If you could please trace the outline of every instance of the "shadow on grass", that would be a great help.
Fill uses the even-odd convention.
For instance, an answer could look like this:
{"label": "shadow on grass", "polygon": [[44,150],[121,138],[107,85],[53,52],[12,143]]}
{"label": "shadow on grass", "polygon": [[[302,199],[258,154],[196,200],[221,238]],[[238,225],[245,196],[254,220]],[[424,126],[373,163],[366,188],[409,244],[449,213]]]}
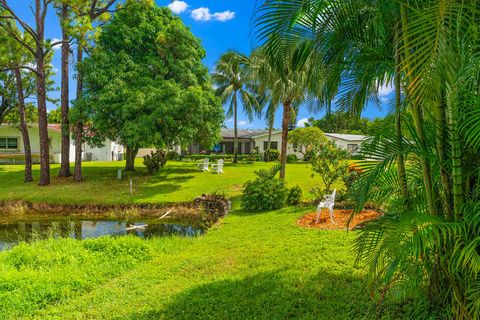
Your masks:
{"label": "shadow on grass", "polygon": [[241,217],[247,217],[257,215],[267,214],[268,213],[275,212],[275,214],[298,214],[307,212],[312,211],[312,206],[287,206],[281,209],[268,211],[264,211],[252,212],[245,209],[241,208],[241,196],[237,196],[232,198],[233,209],[230,214]]}
{"label": "shadow on grass", "polygon": [[374,304],[369,298],[365,289],[365,283],[362,278],[346,274],[336,274],[329,272],[323,272],[311,278],[303,279],[297,274],[293,275],[280,270],[271,272],[264,272],[241,279],[228,279],[204,284],[182,292],[173,298],[170,303],[160,310],[140,311],[129,316],[130,319],[274,319],[377,319]]}

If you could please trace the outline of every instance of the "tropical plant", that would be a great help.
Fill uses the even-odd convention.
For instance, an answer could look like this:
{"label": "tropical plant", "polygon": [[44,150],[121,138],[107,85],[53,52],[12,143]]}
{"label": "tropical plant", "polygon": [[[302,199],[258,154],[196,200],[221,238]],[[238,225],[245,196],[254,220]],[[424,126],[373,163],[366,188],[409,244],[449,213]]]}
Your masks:
{"label": "tropical plant", "polygon": [[273,210],[281,208],[284,206],[287,198],[288,191],[285,183],[283,180],[276,178],[276,177],[282,167],[279,165],[275,165],[269,169],[264,169],[256,171],[255,172],[257,179],[245,182],[244,190],[241,199],[242,208],[251,211],[260,211]]}
{"label": "tropical plant", "polygon": [[160,149],[155,150],[157,151],[151,151],[150,154],[145,155],[143,158],[144,159],[143,163],[147,169],[148,173],[152,175],[156,173],[162,168],[164,167],[167,162],[167,155],[164,150]]}
{"label": "tropical plant", "polygon": [[319,128],[315,127],[307,127],[303,128],[298,128],[290,132],[290,140],[293,145],[295,150],[302,154],[304,158],[304,160],[308,160],[309,155],[315,155],[328,141],[325,135]]}
{"label": "tropical plant", "polygon": [[[383,205],[386,214],[361,231],[357,242],[358,262],[368,267],[372,287],[379,289],[380,299],[393,290],[405,294],[412,288],[424,288],[431,306],[450,305],[454,318],[478,318],[480,301],[478,237],[478,206],[480,183],[477,171],[480,127],[480,115],[478,111],[479,63],[478,47],[480,39],[477,30],[479,18],[479,3],[459,1],[390,1],[351,0],[341,1],[317,0],[281,0],[265,2],[259,9],[259,32],[265,38],[273,34],[294,44],[302,40],[311,44],[318,64],[323,64],[328,71],[327,79],[333,79],[330,88],[341,78],[339,105],[357,115],[370,99],[375,101],[382,85],[392,83],[395,88],[394,114],[395,118],[395,131],[383,129],[362,148],[365,158],[378,160],[361,163],[360,167],[363,172],[355,187],[359,211],[369,199]],[[271,42],[270,46],[283,47],[277,42]]]}
{"label": "tropical plant", "polygon": [[215,72],[211,75],[213,83],[218,86],[216,92],[224,104],[228,104],[227,117],[233,117],[234,127],[234,163],[238,163],[238,99],[242,101],[243,109],[249,119],[252,121],[254,114],[260,114],[259,105],[256,97],[251,88],[251,79],[249,75],[249,66],[250,62],[248,57],[240,53],[232,51],[228,51],[222,55],[216,64],[215,68]]}
{"label": "tropical plant", "polygon": [[336,182],[340,180],[344,180],[348,174],[348,170],[349,162],[348,164],[349,155],[347,151],[339,148],[332,142],[328,142],[319,149],[312,161],[312,168],[315,173],[319,175],[324,186],[324,193],[331,193],[331,186]]}

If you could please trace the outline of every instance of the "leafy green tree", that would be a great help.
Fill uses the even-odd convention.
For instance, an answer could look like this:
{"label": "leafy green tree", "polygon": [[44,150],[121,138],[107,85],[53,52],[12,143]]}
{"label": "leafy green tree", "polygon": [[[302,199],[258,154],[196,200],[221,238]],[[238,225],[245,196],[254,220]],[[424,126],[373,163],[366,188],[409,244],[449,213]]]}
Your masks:
{"label": "leafy green tree", "polygon": [[134,160],[139,147],[153,145],[161,147],[183,144],[196,140],[206,144],[211,144],[218,140],[221,123],[223,122],[223,109],[212,88],[207,69],[201,62],[206,53],[198,41],[178,17],[174,17],[168,9],[159,7],[154,4],[141,2],[137,3],[132,2],[117,12],[112,20],[105,25],[91,54],[80,66],[84,87],[81,98],[78,102],[88,112],[93,126],[107,138],[118,141],[127,147],[126,164],[125,170],[134,170]]}
{"label": "leafy green tree", "polygon": [[254,94],[251,90],[251,80],[249,76],[249,67],[250,61],[245,55],[232,51],[230,51],[223,54],[220,58],[215,67],[215,71],[212,75],[212,80],[218,87],[216,91],[217,95],[221,97],[223,103],[228,104],[227,117],[233,117],[234,125],[234,163],[238,163],[238,127],[238,98],[242,101],[244,110],[251,121],[255,113],[259,114],[259,104]]}
{"label": "leafy green tree", "polygon": [[324,191],[326,194],[332,192],[331,188],[334,183],[340,180],[343,180],[348,173],[349,160],[349,155],[347,151],[339,148],[332,142],[327,142],[320,148],[318,150],[312,162],[313,171],[319,175],[324,186]]}
{"label": "leafy green tree", "polygon": [[61,108],[54,109],[48,112],[48,123],[53,124],[58,124],[62,122],[62,108],[60,107]]}
{"label": "leafy green tree", "polygon": [[328,141],[324,133],[319,128],[315,127],[306,127],[304,128],[298,128],[294,130],[289,133],[290,137],[290,142],[294,145],[296,150],[302,154],[305,161],[311,156],[317,154]]}

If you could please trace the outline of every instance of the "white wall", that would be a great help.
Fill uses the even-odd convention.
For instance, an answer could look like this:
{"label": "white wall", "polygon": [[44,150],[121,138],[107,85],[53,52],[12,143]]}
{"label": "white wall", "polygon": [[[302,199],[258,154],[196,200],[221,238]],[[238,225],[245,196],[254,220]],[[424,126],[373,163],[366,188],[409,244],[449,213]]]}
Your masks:
{"label": "white wall", "polygon": [[[268,142],[268,134],[257,137],[255,138],[254,139],[255,143],[255,147],[258,147],[258,149],[261,154],[265,152],[264,147],[264,142]],[[281,143],[282,139],[280,131],[274,131],[276,132],[272,132],[271,141],[273,142],[277,142],[279,152],[281,149]],[[295,154],[299,159],[303,159],[303,155],[299,152],[295,152],[295,151],[292,144],[288,143],[287,148],[287,155],[291,154]]]}
{"label": "white wall", "polygon": [[349,144],[355,144],[359,147],[363,141],[364,140],[349,140],[349,141],[333,137],[327,136],[327,139],[334,142],[338,148],[340,148],[346,150]]}

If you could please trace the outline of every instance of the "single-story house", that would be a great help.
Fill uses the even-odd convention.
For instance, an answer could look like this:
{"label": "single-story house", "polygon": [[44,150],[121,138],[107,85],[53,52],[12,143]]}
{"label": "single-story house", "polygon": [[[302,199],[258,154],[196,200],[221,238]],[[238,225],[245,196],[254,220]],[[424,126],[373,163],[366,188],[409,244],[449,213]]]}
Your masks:
{"label": "single-story house", "polygon": [[[19,128],[3,123],[0,127],[0,163],[19,163],[24,162],[24,146],[21,132]],[[91,147],[85,142],[82,155],[84,161],[110,161],[122,159],[124,150],[123,146],[107,139],[103,147]],[[57,124],[48,124],[48,131],[50,151],[50,159],[52,163],[60,163],[61,159],[61,125]],[[28,129],[30,141],[32,156],[34,162],[38,162],[40,153],[39,133],[37,124],[31,124]],[[71,140],[69,160],[75,162],[75,149],[73,137]]]}
{"label": "single-story house", "polygon": [[[267,148],[268,142],[268,130],[250,130],[238,130],[238,146],[239,154],[249,154],[256,150],[261,154],[263,154]],[[230,154],[234,154],[234,129],[222,129],[221,134],[223,140],[212,149],[214,150],[208,150],[199,144],[191,144],[186,151],[190,154],[197,154],[205,152],[209,152]],[[362,135],[329,133],[325,133],[325,135],[329,140],[334,142],[338,147],[347,150],[352,153],[356,153],[358,150],[361,144],[367,137]],[[279,130],[272,131],[271,140],[271,149],[280,150],[282,137],[281,136],[282,132]],[[294,154],[299,158],[304,157],[301,153],[297,151],[293,144],[289,143],[287,147],[287,154]]]}

